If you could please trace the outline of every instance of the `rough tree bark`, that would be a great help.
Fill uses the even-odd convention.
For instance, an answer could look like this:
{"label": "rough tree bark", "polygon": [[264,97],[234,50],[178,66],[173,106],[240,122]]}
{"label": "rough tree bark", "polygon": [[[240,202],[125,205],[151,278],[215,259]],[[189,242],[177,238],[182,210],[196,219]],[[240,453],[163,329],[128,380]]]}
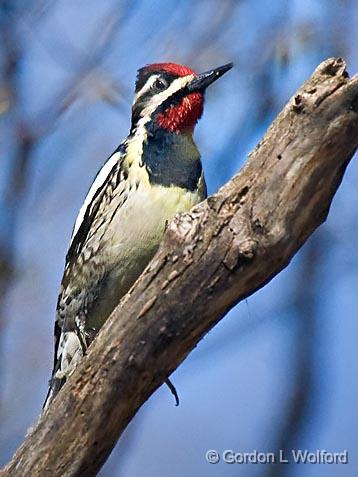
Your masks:
{"label": "rough tree bark", "polygon": [[138,409],[195,347],[198,342],[225,314],[235,304],[261,287],[286,266],[311,233],[325,220],[333,197],[342,179],[346,167],[358,146],[358,77],[349,80],[342,59],[330,59],[323,62],[289,102],[269,129],[265,137],[250,155],[245,167],[213,196],[187,213],[175,218],[169,226],[158,253],[128,294],[123,298],[74,374],[50,407],[48,414],[39,421],[2,473],[8,476],[91,476],[97,473],[121,434]]}

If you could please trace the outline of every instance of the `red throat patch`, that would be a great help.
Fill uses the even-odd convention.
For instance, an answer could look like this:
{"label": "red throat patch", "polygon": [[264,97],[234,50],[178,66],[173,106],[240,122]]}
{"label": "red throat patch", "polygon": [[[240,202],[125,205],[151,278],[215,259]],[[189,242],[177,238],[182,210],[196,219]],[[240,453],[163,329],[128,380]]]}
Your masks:
{"label": "red throat patch", "polygon": [[183,97],[179,104],[172,105],[162,113],[158,114],[157,119],[157,123],[160,127],[177,134],[186,131],[193,131],[194,128],[197,122],[200,118],[203,112],[204,97],[202,93],[198,92],[192,92]]}

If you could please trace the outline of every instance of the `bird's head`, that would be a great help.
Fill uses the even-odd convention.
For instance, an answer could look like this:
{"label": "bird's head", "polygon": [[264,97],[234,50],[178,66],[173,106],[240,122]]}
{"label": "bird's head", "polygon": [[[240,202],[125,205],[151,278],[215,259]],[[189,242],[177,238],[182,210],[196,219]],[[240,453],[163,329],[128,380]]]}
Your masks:
{"label": "bird's head", "polygon": [[144,67],[139,70],[136,83],[135,96],[132,109],[132,131],[141,123],[152,130],[163,129],[173,133],[192,132],[203,112],[204,94],[207,87],[233,67],[232,63],[198,74],[188,67],[173,63],[156,63]]}

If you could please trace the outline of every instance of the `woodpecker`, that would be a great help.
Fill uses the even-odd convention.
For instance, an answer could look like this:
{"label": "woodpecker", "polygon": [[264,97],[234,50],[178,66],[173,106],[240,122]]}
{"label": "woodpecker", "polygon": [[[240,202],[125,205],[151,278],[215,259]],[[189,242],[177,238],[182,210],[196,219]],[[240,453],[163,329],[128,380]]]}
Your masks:
{"label": "woodpecker", "polygon": [[206,198],[206,187],[199,151],[193,139],[194,129],[203,112],[205,89],[233,67],[232,63],[198,74],[188,67],[173,63],[155,63],[139,69],[136,82],[130,133],[103,165],[94,180],[76,219],[71,238],[57,304],[55,327],[55,342],[53,370],[44,407],[46,409],[85,353],[88,347],[120,299],[134,283],[156,252],[167,223],[175,214],[189,210],[193,206]]}

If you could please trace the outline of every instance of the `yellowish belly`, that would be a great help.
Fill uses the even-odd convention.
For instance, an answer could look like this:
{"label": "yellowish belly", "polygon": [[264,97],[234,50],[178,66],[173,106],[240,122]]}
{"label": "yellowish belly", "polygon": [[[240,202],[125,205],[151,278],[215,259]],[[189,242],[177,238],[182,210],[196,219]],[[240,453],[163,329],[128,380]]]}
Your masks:
{"label": "yellowish belly", "polygon": [[140,185],[138,189],[130,195],[118,212],[112,222],[104,237],[106,254],[105,261],[111,263],[111,271],[108,275],[100,292],[101,299],[88,318],[88,325],[98,330],[103,323],[103,317],[107,317],[119,300],[129,289],[145,268],[156,252],[168,222],[178,213],[190,210],[192,206],[203,200],[198,192],[188,192],[176,187],[169,187],[155,186],[149,188],[145,185]]}

